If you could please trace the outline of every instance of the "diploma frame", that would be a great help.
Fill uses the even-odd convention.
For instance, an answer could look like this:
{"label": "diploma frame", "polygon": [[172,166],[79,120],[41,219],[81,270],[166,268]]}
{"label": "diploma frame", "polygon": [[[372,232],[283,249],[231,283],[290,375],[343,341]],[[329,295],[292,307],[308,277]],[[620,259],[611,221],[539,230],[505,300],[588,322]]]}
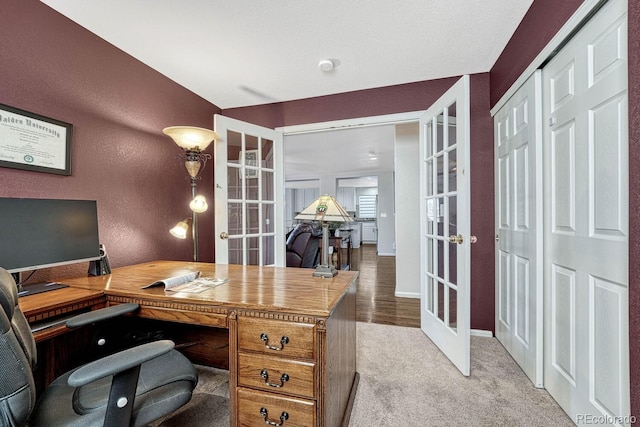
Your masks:
{"label": "diploma frame", "polygon": [[[57,161],[62,164],[58,167],[51,167],[35,164],[31,164],[35,161],[35,157],[26,152],[21,157],[21,161],[16,161],[6,160],[5,152],[7,144],[4,144],[0,137],[0,167],[4,167],[32,171],[71,176],[72,142],[73,125],[69,123],[47,117],[6,105],[0,103],[0,126],[7,126],[11,127],[9,134],[19,139],[21,130],[26,128],[26,132],[30,132],[32,128],[41,133],[54,132],[52,128],[46,125],[55,125],[56,138],[53,142],[58,143],[62,146],[57,148],[57,151],[63,152],[62,156],[58,156]],[[13,116],[13,121],[19,124],[13,125],[11,122],[7,123],[3,120],[7,116],[6,112]],[[15,152],[12,152],[12,156],[15,156]],[[31,128],[27,125],[25,123],[29,124]]]}

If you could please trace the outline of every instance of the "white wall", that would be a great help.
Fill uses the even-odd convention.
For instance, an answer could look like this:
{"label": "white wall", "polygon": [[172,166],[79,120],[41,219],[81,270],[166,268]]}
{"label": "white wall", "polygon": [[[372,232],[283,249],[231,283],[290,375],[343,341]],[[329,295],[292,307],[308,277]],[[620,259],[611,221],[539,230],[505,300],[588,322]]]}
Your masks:
{"label": "white wall", "polygon": [[382,172],[378,174],[378,208],[377,223],[378,235],[377,250],[379,256],[396,256],[395,244],[396,240],[395,233],[395,217],[394,213],[395,209],[394,192],[394,172]]}
{"label": "white wall", "polygon": [[395,232],[396,246],[396,297],[420,298],[420,237],[419,233],[420,197],[419,184],[420,180],[419,167],[419,123],[396,125],[395,150],[395,164],[403,166],[395,170],[395,206],[396,210],[395,219],[396,228]]}

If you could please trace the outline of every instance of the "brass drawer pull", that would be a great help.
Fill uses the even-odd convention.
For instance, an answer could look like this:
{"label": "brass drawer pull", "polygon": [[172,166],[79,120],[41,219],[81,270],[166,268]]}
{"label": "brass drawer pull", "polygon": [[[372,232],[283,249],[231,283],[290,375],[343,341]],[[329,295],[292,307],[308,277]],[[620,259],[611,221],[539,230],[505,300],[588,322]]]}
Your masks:
{"label": "brass drawer pull", "polygon": [[289,375],[285,373],[282,374],[280,379],[281,383],[279,384],[274,383],[270,383],[268,380],[269,377],[267,369],[262,369],[260,374],[261,376],[264,380],[266,385],[277,388],[279,388],[283,387],[285,382],[289,381]]}
{"label": "brass drawer pull", "polygon": [[289,339],[287,336],[283,336],[280,341],[281,346],[279,347],[271,346],[267,343],[269,343],[269,338],[267,334],[265,333],[261,333],[260,338],[261,340],[265,342],[265,348],[273,350],[280,351],[284,349],[285,345],[289,343]]}
{"label": "brass drawer pull", "polygon": [[280,423],[275,422],[268,419],[268,412],[266,408],[262,407],[260,410],[260,413],[264,418],[265,423],[271,426],[280,427],[285,423],[283,422],[289,418],[288,412],[284,412],[283,411],[280,417]]}

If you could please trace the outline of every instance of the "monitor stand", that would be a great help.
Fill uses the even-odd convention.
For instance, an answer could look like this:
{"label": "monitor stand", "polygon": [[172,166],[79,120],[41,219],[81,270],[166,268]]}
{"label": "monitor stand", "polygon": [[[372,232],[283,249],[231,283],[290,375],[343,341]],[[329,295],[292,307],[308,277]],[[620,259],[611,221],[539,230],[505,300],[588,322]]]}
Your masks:
{"label": "monitor stand", "polygon": [[18,287],[18,297],[22,297],[35,294],[54,290],[68,287],[68,285],[63,284],[55,282],[46,282],[44,283],[31,284],[27,285],[22,285]]}

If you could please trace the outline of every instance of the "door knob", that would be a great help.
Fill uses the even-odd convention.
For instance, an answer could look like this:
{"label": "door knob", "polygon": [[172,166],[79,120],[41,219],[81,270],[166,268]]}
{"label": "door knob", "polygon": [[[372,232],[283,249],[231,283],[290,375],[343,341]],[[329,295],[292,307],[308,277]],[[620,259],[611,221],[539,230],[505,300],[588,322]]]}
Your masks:
{"label": "door knob", "polygon": [[464,237],[460,234],[456,235],[458,236],[454,235],[449,236],[449,242],[452,243],[456,243],[460,245],[463,244],[464,240]]}
{"label": "door knob", "polygon": [[[460,245],[464,243],[464,239],[463,235],[459,234],[457,235],[453,235],[449,236],[449,239],[448,239],[450,243],[456,243]],[[473,235],[472,235],[470,236],[469,237],[469,243],[473,244],[477,242],[477,237]]]}
{"label": "door knob", "polygon": [[224,239],[228,239],[229,236],[227,232],[221,232],[219,237],[224,240]]}

